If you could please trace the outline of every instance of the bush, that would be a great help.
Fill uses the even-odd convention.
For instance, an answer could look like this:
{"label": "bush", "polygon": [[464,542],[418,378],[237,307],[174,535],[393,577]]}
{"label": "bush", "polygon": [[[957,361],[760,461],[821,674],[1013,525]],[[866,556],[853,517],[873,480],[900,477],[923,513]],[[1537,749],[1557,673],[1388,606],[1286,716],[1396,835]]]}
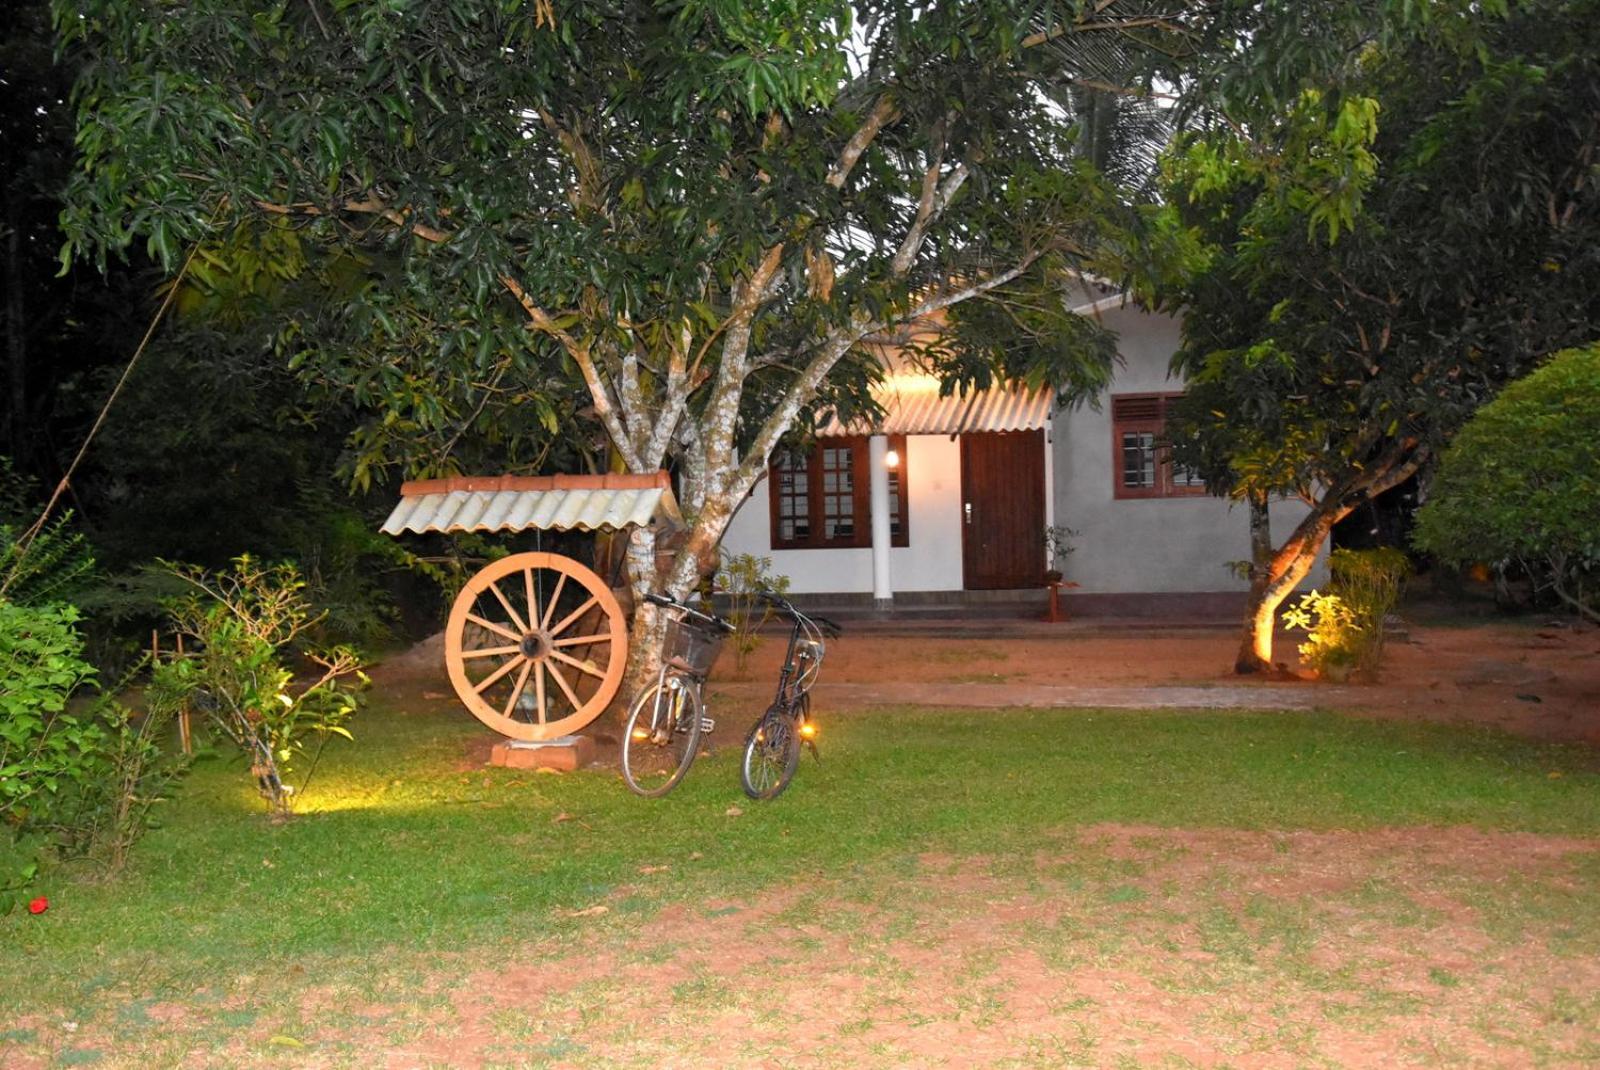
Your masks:
{"label": "bush", "polygon": [[1575,612],[1600,623],[1600,344],[1561,352],[1528,377],[1509,386],[1469,421],[1443,456],[1417,524],[1415,544],[1446,562],[1463,566],[1486,561],[1502,571],[1518,567]]}
{"label": "bush", "polygon": [[83,657],[83,642],[76,627],[78,612],[69,606],[28,607],[0,599],[0,833],[6,870],[0,872],[0,914],[10,909],[21,890],[37,875],[42,862],[51,858],[96,857],[114,872],[125,864],[128,851],[150,824],[151,810],[182,767],[177,758],[164,753],[159,743],[171,716],[160,710],[138,717],[110,698],[82,694],[94,686],[95,672]]}
{"label": "bush", "polygon": [[1340,676],[1354,666],[1360,644],[1360,627],[1353,611],[1338,595],[1314,590],[1301,596],[1297,602],[1281,615],[1286,628],[1306,630],[1307,638],[1297,648],[1303,664],[1324,676]]}
{"label": "bush", "polygon": [[1411,563],[1402,551],[1387,546],[1368,550],[1335,549],[1329,556],[1330,590],[1348,605],[1363,632],[1356,653],[1355,663],[1357,670],[1370,674],[1376,673],[1386,638],[1386,621],[1399,601],[1403,582],[1411,572]]}
{"label": "bush", "polygon": [[80,688],[94,681],[94,671],[82,657],[82,641],[76,629],[77,612],[69,607],[28,607],[0,600],[0,823],[10,830],[14,841],[35,834],[52,824],[63,801],[92,776],[95,754],[104,747],[104,731],[99,725],[68,712],[68,702]]}
{"label": "bush", "polygon": [[1329,558],[1330,582],[1327,593],[1315,591],[1301,597],[1298,603],[1283,614],[1285,626],[1307,631],[1307,641],[1297,648],[1304,663],[1326,677],[1352,673],[1368,678],[1376,676],[1386,637],[1385,620],[1398,601],[1402,583],[1411,567],[1403,552],[1389,547],[1360,551],[1342,549],[1333,551]]}
{"label": "bush", "polygon": [[774,576],[770,573],[771,559],[748,554],[723,555],[716,579],[716,589],[727,597],[729,605],[728,618],[734,625],[732,640],[737,671],[742,673],[750,656],[760,643],[760,630],[772,617],[773,609],[759,599],[761,593],[783,595],[789,590],[788,576]]}
{"label": "bush", "polygon": [[[163,705],[188,703],[237,744],[249,761],[250,773],[276,821],[289,817],[297,790],[288,780],[313,737],[323,742],[331,735],[353,738],[344,723],[357,711],[357,693],[351,681],[366,682],[358,656],[347,647],[318,648],[305,643],[306,635],[324,619],[311,611],[298,570],[290,564],[267,566],[241,555],[230,569],[214,573],[190,566],[168,566],[194,592],[170,607],[177,630],[190,639],[190,653],[158,666],[151,687]],[[308,679],[297,684],[284,659],[297,657],[313,670]],[[300,791],[313,773],[320,745],[303,774]]]}

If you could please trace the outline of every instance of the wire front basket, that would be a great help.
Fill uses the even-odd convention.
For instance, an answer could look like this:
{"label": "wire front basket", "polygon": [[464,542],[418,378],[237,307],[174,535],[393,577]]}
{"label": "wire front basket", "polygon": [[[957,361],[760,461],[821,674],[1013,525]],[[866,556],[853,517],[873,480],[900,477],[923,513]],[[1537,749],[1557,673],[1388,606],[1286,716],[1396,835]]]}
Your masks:
{"label": "wire front basket", "polygon": [[703,625],[693,619],[680,615],[668,622],[665,638],[664,659],[669,664],[687,671],[700,678],[708,676],[723,646],[724,634],[721,630]]}

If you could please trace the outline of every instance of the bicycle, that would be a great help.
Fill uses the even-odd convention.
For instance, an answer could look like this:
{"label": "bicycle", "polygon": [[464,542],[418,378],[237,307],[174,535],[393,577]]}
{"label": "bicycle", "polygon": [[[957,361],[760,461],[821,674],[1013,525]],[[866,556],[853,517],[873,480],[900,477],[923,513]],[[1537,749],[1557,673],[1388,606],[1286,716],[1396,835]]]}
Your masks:
{"label": "bicycle", "polygon": [[658,797],[667,793],[681,781],[696,757],[702,734],[714,730],[714,721],[704,715],[703,686],[725,637],[735,629],[729,620],[702,612],[669,595],[645,594],[646,601],[677,612],[668,622],[661,667],[654,685],[644,690],[635,701],[623,732],[620,763],[627,787],[641,796]]}
{"label": "bicycle", "polygon": [[781,596],[765,593],[759,596],[763,602],[789,617],[792,627],[773,702],[747,734],[741,765],[741,784],[746,794],[753,799],[769,800],[784,792],[796,772],[802,744],[810,748],[814,758],[818,757],[815,743],[816,727],[810,716],[810,691],[818,676],[826,647],[825,638],[837,638],[843,629],[824,617],[806,615]]}

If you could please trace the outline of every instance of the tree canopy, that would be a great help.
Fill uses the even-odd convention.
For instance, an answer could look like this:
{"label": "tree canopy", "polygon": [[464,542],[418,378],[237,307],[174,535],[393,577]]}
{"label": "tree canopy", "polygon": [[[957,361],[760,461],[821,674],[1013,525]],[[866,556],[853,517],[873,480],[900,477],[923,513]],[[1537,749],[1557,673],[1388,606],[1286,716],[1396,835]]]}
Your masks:
{"label": "tree canopy", "polygon": [[[66,257],[105,259],[140,245],[221,309],[263,300],[280,354],[306,377],[370,414],[350,445],[357,485],[394,463],[419,476],[493,463],[508,471],[578,465],[675,470],[690,533],[670,575],[657,578],[652,531],[631,537],[633,585],[684,593],[713,563],[721,534],[782,437],[827,411],[870,408],[874,344],[907,339],[909,326],[942,312],[945,334],[924,353],[954,385],[1016,375],[1082,399],[1106,384],[1114,349],[1095,324],[1066,315],[1060,292],[1075,278],[1141,279],[1192,318],[1181,366],[1196,382],[1181,456],[1223,493],[1300,492],[1325,506],[1281,554],[1271,582],[1291,581],[1337,511],[1412,471],[1490,390],[1560,340],[1553,307],[1590,314],[1593,131],[1592,1],[1532,0],[1518,4],[1255,0],[972,0],[929,4],[616,0],[567,6],[478,0],[163,4],[148,0],[55,0],[59,36],[82,74],[77,83],[79,165],[68,193]],[[1178,116],[1197,126],[1168,164],[1165,210],[1145,194],[1153,143]],[[324,300],[294,298],[308,282]]]}
{"label": "tree canopy", "polygon": [[[937,350],[959,379],[1024,374],[1080,397],[1105,383],[1112,351],[1093,327],[1066,315],[1059,292],[1075,272],[1123,274],[1140,214],[1081,152],[1085,93],[1149,90],[1156,43],[1189,48],[1177,5],[1142,2],[896,4],[641,2],[553,6],[466,0],[432,3],[167,4],[97,0],[57,4],[58,29],[86,71],[78,86],[80,166],[65,215],[69,253],[103,257],[137,243],[226,302],[252,279],[269,287],[313,274],[337,299],[286,314],[278,342],[309,378],[345,393],[374,414],[357,439],[356,479],[397,458],[418,475],[454,470],[464,441],[497,435],[526,445],[505,451],[515,464],[538,465],[550,441],[578,442],[579,453],[638,472],[673,466],[692,531],[667,586],[681,595],[714,560],[717,540],[782,435],[823,408],[859,409],[876,370],[865,346],[946,309],[956,343]],[[636,533],[630,559],[638,588],[656,583],[651,532]],[[985,301],[991,330],[961,334],[961,304]]]}
{"label": "tree canopy", "polygon": [[1561,352],[1532,374],[1508,387],[1466,424],[1443,456],[1418,519],[1416,540],[1423,549],[1457,564],[1485,562],[1518,567],[1553,590],[1570,608],[1600,622],[1600,417],[1600,344]]}
{"label": "tree canopy", "polygon": [[1497,12],[1490,4],[1443,15],[1399,39],[1359,51],[1337,94],[1308,89],[1280,112],[1185,140],[1170,160],[1165,189],[1202,248],[1201,265],[1166,290],[1168,301],[1184,308],[1184,343],[1174,362],[1191,383],[1171,431],[1177,459],[1200,472],[1214,491],[1254,500],[1287,493],[1307,501],[1312,512],[1259,569],[1241,666],[1269,660],[1272,610],[1303,576],[1334,523],[1361,502],[1417,474],[1477,407],[1551,351],[1588,339],[1600,321],[1600,6],[1590,0],[1528,0]]}

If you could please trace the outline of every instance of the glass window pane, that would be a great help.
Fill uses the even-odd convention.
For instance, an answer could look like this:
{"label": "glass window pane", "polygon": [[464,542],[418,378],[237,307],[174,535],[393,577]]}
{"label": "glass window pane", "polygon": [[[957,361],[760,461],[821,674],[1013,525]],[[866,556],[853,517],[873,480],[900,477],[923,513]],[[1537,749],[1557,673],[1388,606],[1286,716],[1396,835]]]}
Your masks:
{"label": "glass window pane", "polygon": [[904,513],[902,506],[900,488],[900,472],[891,470],[888,481],[889,487],[890,532],[892,537],[901,535],[903,531]]}
{"label": "glass window pane", "polygon": [[1138,489],[1155,488],[1156,463],[1153,432],[1123,432],[1121,436],[1122,448],[1122,482],[1124,487]]}

